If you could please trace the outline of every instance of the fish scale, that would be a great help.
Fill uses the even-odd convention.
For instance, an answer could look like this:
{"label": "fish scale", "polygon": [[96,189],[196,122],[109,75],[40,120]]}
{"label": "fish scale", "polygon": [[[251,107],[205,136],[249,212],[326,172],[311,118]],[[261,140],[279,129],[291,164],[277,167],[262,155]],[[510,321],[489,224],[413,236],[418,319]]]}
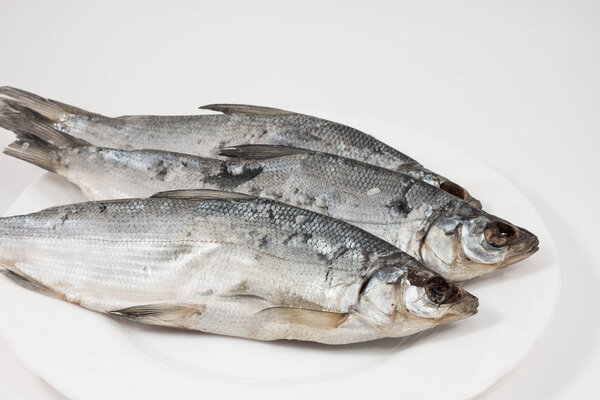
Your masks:
{"label": "fish scale", "polygon": [[[34,125],[25,134],[18,130],[18,140],[4,152],[62,175],[79,186],[88,199],[97,200],[114,198],[145,197],[161,191],[200,188],[232,191],[269,198],[330,216],[358,226],[389,242],[452,280],[470,279],[509,265],[534,252],[537,247],[537,238],[529,232],[489,214],[431,185],[404,174],[337,155],[284,146],[260,145],[245,145],[227,148],[220,152],[228,161],[155,150],[122,150],[96,147],[59,131]],[[513,240],[503,240],[495,227],[503,227],[506,234],[513,232]],[[471,232],[461,232],[462,228],[475,218],[479,224],[470,224]],[[489,237],[496,237],[499,243],[488,242]]]}
{"label": "fish scale", "polygon": [[[175,191],[144,199],[128,199],[85,203],[56,207],[28,215],[0,218],[0,272],[27,288],[96,310],[142,322],[266,340],[295,339],[341,344],[409,334],[446,322],[466,317],[476,312],[476,298],[425,268],[414,259],[388,243],[356,227],[322,215],[269,200],[228,192],[206,191]],[[443,301],[434,300],[440,291],[448,291]],[[389,310],[392,297],[398,302],[398,308]],[[405,297],[421,291],[415,298]],[[405,290],[413,284],[416,290]]]}
{"label": "fish scale", "polygon": [[223,114],[184,116],[126,116],[111,118],[83,110],[10,87],[1,87],[0,93],[0,125],[11,130],[24,119],[32,118],[39,123],[84,140],[97,146],[131,150],[138,149],[153,149],[191,154],[206,157],[216,157],[222,148],[244,144],[259,144],[282,145],[328,152],[408,174],[415,178],[441,188],[453,195],[468,201],[479,209],[482,205],[463,188],[440,175],[427,169],[410,157],[365,133],[342,124],[303,114],[266,107],[229,104],[218,104],[205,106],[200,108],[219,112]]}
{"label": "fish scale", "polygon": [[[100,244],[112,246],[107,261],[115,262],[132,252],[133,257],[143,257],[151,260],[157,257],[168,259],[168,252],[172,256],[182,244],[209,243],[229,243],[233,246],[244,246],[233,233],[253,229],[267,234],[267,241],[258,249],[275,258],[287,261],[299,259],[306,263],[324,263],[322,258],[331,264],[340,283],[366,272],[368,260],[364,257],[376,257],[382,254],[392,254],[398,251],[393,246],[365,235],[359,240],[353,240],[359,245],[338,258],[334,258],[332,249],[341,246],[360,232],[350,226],[300,210],[270,203],[258,199],[250,204],[233,202],[206,201],[196,205],[195,209],[189,210],[187,202],[168,199],[150,199],[146,201],[129,201],[122,203],[102,203],[106,208],[103,212],[99,206],[74,206],[46,211],[45,214],[60,214],[44,224],[44,238],[49,242],[60,239],[75,242],[66,249],[56,249],[61,254],[83,246],[88,249]],[[26,218],[14,217],[10,227],[15,241],[22,239],[14,231],[13,225],[28,232]],[[286,241],[289,236],[304,232],[312,237],[305,242]],[[146,249],[150,244],[164,245],[169,247],[149,247],[150,253],[134,253]],[[303,224],[296,224],[296,218],[299,214],[308,217]],[[37,220],[30,229],[36,229],[40,238],[40,225]],[[159,220],[158,230],[155,221],[147,222],[146,217]],[[348,276],[337,276],[343,271],[351,272]],[[217,230],[214,226],[226,227],[227,231]],[[189,233],[190,221],[194,221],[192,229]],[[81,227],[84,222],[89,233]],[[324,274],[318,278],[325,283]],[[64,215],[70,216],[63,222]],[[8,247],[12,240],[7,238]]]}

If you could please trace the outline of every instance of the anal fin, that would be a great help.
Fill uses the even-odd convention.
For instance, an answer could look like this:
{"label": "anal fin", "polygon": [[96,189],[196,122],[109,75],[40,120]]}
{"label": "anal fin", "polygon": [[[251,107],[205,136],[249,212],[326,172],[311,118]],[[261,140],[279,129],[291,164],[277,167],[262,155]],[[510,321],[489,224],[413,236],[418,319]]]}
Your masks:
{"label": "anal fin", "polygon": [[182,304],[161,303],[157,304],[150,304],[134,306],[118,310],[110,311],[107,313],[131,320],[148,324],[184,328],[194,328],[190,325],[193,318],[202,315],[205,306],[197,304]]}
{"label": "anal fin", "polygon": [[64,295],[36,280],[20,272],[18,272],[11,268],[2,265],[0,268],[0,274],[4,275],[15,283],[22,287],[47,296],[52,297],[63,300],[66,300]]}

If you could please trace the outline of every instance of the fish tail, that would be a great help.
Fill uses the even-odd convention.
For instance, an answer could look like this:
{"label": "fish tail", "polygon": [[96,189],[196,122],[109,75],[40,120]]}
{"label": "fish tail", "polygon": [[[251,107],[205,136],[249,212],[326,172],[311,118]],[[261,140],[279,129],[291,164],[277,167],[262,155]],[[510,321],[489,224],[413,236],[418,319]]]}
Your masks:
{"label": "fish tail", "polygon": [[14,132],[19,136],[35,136],[46,142],[53,144],[59,147],[71,147],[74,145],[80,145],[87,142],[73,137],[57,129],[58,125],[54,120],[23,103],[14,99],[5,97],[0,97],[0,127]]}
{"label": "fish tail", "polygon": [[9,99],[16,103],[33,111],[45,117],[54,123],[59,123],[70,114],[83,115],[99,115],[53,100],[44,98],[29,92],[11,87],[5,86],[0,88],[0,96],[2,96],[1,100]]}
{"label": "fish tail", "polygon": [[38,166],[52,172],[57,172],[57,169],[60,163],[60,149],[50,143],[44,142],[34,137],[26,139],[19,139],[11,143],[3,152],[8,155],[25,161]]}
{"label": "fish tail", "polygon": [[4,151],[5,154],[24,160],[52,172],[56,172],[60,161],[61,149],[89,145],[88,143],[56,129],[52,120],[15,100],[0,97],[0,126],[14,132],[17,136],[17,140],[9,145]]}

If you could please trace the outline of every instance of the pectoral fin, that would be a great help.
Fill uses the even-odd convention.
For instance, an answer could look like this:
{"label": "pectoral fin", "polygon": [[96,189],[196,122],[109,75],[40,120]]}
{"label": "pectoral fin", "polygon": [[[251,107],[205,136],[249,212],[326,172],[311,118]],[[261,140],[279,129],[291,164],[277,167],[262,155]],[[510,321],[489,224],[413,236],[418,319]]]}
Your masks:
{"label": "pectoral fin", "polygon": [[118,310],[107,312],[110,314],[131,320],[154,325],[168,326],[184,328],[191,328],[190,323],[193,318],[201,315],[204,310],[204,306],[197,304],[171,304],[166,303],[162,304],[151,304],[134,306]]}
{"label": "pectoral fin", "polygon": [[257,315],[268,321],[278,323],[286,323],[294,325],[302,325],[310,328],[322,330],[338,328],[348,318],[348,314],[305,309],[286,307],[272,307],[261,310]]}

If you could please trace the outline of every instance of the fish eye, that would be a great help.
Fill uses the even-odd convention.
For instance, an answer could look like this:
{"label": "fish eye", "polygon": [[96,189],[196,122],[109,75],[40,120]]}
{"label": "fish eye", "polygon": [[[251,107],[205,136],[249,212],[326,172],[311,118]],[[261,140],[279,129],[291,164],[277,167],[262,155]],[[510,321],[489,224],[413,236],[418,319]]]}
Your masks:
{"label": "fish eye", "polygon": [[454,301],[459,295],[459,291],[457,287],[447,281],[441,277],[437,276],[429,279],[425,284],[425,290],[427,295],[431,300],[433,302],[440,305]]}
{"label": "fish eye", "polygon": [[440,189],[444,190],[450,194],[463,200],[467,200],[468,196],[466,190],[464,189],[460,186],[452,182],[448,181],[445,181],[440,184]]}
{"label": "fish eye", "polygon": [[507,223],[501,222],[494,222],[487,225],[484,230],[484,236],[487,242],[494,246],[499,247],[504,246],[508,244],[517,237],[517,232],[516,228]]}

